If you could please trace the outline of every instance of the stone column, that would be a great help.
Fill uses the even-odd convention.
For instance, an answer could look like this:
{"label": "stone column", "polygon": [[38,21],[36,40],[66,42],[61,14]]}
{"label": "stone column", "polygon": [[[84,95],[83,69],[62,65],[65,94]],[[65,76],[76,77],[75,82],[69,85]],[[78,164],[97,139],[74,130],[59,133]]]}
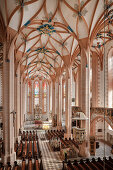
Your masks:
{"label": "stone column", "polygon": [[59,78],[57,77],[55,84],[56,84],[55,87],[55,94],[56,92],[55,101],[56,111],[55,112],[57,116],[57,128],[58,130],[59,122]]}
{"label": "stone column", "polygon": [[30,92],[29,101],[29,113],[32,114],[32,81],[30,81],[29,92]]}
{"label": "stone column", "polygon": [[15,94],[14,99],[15,97],[14,104],[14,109],[16,113],[15,117],[15,121],[14,134],[16,139],[17,137],[17,126],[16,121],[17,123],[16,119],[17,121],[17,74],[15,74],[14,81],[14,87],[15,85],[14,90],[14,96]]}
{"label": "stone column", "polygon": [[20,128],[24,127],[23,126],[23,80],[21,76],[20,81],[20,109],[21,107],[20,116]]}
{"label": "stone column", "polygon": [[92,107],[98,107],[98,56],[96,52],[93,52],[92,55]]}
{"label": "stone column", "polygon": [[55,79],[53,79],[52,82],[52,126],[54,126],[54,122],[55,112]]}
{"label": "stone column", "polygon": [[[52,83],[53,82],[49,81],[49,113],[52,112]],[[51,114],[51,116],[52,116],[52,115]]]}
{"label": "stone column", "polygon": [[60,75],[59,80],[59,86],[58,95],[59,99],[58,100],[59,104],[58,105],[59,109],[58,107],[57,120],[57,128],[59,131],[62,127],[62,78]]}
{"label": "stone column", "polygon": [[25,87],[25,122],[27,118],[27,107],[28,109],[27,105],[28,97],[27,98],[28,94],[27,92],[28,86],[26,82]]}
{"label": "stone column", "polygon": [[17,108],[16,121],[17,129],[16,127],[17,131],[16,133],[18,137],[19,133],[19,130],[21,126],[21,124],[20,119],[21,121],[20,117],[21,119],[20,111],[21,113],[20,106],[20,65],[19,63],[17,70]]}
{"label": "stone column", "polygon": [[8,161],[10,161],[12,165],[14,161],[15,161],[16,157],[14,150],[14,118],[15,114],[14,107],[14,46],[13,42],[9,50],[8,57],[6,52],[7,44],[8,43],[4,42],[3,53],[3,114],[3,131],[4,149],[4,158],[3,160],[5,165]]}
{"label": "stone column", "polygon": [[23,126],[24,124],[25,118],[26,108],[25,103],[26,105],[26,85],[24,81],[23,82],[22,91],[23,91],[22,95],[23,105],[22,109],[23,115],[22,113],[23,118],[22,116]]}
{"label": "stone column", "polygon": [[34,114],[34,81],[32,79],[31,86],[31,104],[32,102],[31,106],[31,111],[33,116]]}
{"label": "stone column", "polygon": [[81,65],[79,65],[78,70],[78,107],[82,106],[81,105],[81,87],[80,89],[81,85]]}
{"label": "stone column", "polygon": [[64,80],[62,78],[62,108],[64,113],[64,102],[63,98],[64,94]]}
{"label": "stone column", "polygon": [[76,77],[75,84],[75,106],[78,106],[78,98],[79,100],[78,91],[78,72]]}
{"label": "stone column", "polygon": [[[83,147],[80,149],[82,149],[81,151],[85,154],[82,156],[89,156],[89,145],[90,129],[90,46],[89,39],[87,38],[83,38],[85,39],[81,39],[79,42],[81,53],[81,109],[85,114],[87,118],[85,122],[84,127],[86,131],[86,141],[84,143]],[[87,147],[84,147],[85,146]]]}
{"label": "stone column", "polygon": [[87,118],[85,126],[87,137],[87,139],[89,139],[90,131],[90,49],[89,42],[88,38],[84,38],[79,41],[81,52],[81,83],[82,81],[81,86],[81,109],[85,114]]}
{"label": "stone column", "polygon": [[49,95],[50,91],[48,81],[47,83],[47,92],[46,96],[47,94],[46,99],[46,113],[49,120],[49,104],[50,100],[49,99]]}
{"label": "stone column", "polygon": [[42,110],[42,79],[40,79],[39,84],[39,105]]}
{"label": "stone column", "polygon": [[78,66],[77,76],[75,82],[75,105],[79,107],[81,106],[81,65]]}
{"label": "stone column", "polygon": [[49,113],[51,110],[51,94],[52,96],[51,89],[51,84],[53,84],[49,81],[48,83],[49,87]]}
{"label": "stone column", "polygon": [[25,82],[23,81],[23,77],[21,77],[21,129],[22,129],[24,125],[24,121],[25,109]]}
{"label": "stone column", "polygon": [[42,113],[44,113],[44,81],[42,81],[42,86],[40,87],[41,91],[41,96],[42,108]]}
{"label": "stone column", "polygon": [[65,114],[66,118],[65,119],[66,133],[64,134],[64,138],[70,138],[72,135],[71,131],[72,127],[72,105],[71,107],[72,99],[72,68],[71,65],[68,69],[67,67],[66,74],[66,107]]}

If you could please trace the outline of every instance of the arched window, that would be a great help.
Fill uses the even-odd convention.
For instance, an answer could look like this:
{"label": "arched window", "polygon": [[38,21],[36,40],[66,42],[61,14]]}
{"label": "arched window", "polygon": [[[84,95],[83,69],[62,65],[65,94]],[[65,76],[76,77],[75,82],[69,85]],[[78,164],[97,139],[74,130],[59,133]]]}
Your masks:
{"label": "arched window", "polygon": [[46,112],[47,104],[47,83],[45,82],[43,82],[43,111]]}
{"label": "arched window", "polygon": [[37,81],[35,81],[35,85],[34,83],[35,87],[34,94],[35,92],[34,101],[34,105],[36,105],[34,106],[39,105],[39,82]]}

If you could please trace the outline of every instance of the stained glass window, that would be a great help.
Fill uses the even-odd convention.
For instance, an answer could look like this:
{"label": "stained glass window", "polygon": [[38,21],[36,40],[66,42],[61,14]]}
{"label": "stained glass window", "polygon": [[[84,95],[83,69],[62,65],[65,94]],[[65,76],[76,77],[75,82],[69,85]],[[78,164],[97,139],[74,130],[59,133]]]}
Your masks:
{"label": "stained glass window", "polygon": [[47,87],[46,86],[46,82],[44,82],[44,97],[46,97],[46,93]]}
{"label": "stained glass window", "polygon": [[35,82],[35,97],[38,97],[39,95],[39,83],[37,82]]}
{"label": "stained glass window", "polygon": [[35,105],[39,105],[39,82],[37,80],[35,83],[35,90],[34,91],[35,95],[35,99],[34,103]]}

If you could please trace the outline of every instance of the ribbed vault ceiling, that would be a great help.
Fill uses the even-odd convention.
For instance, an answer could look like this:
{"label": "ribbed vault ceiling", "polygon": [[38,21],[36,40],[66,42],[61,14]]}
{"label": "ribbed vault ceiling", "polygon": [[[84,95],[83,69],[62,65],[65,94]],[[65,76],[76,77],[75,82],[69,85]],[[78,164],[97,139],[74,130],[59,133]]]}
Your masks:
{"label": "ribbed vault ceiling", "polygon": [[[0,9],[2,13],[4,21],[6,26],[11,28],[17,32],[16,36],[15,45],[15,56],[17,61],[21,64],[22,72],[25,78],[32,78],[41,77],[49,79],[51,77],[57,75],[58,71],[63,71],[65,67],[72,63],[73,67],[73,71],[76,75],[77,67],[79,66],[81,58],[80,55],[80,49],[78,43],[79,39],[89,37],[91,44],[91,50],[95,51],[99,54],[100,58],[100,62],[102,62],[102,56],[103,52],[104,44],[113,39],[113,27],[112,21],[113,7],[113,0],[106,0],[106,4],[104,7],[104,0],[0,0]],[[104,33],[104,26],[106,31],[104,35]],[[105,34],[105,39],[103,38]]]}

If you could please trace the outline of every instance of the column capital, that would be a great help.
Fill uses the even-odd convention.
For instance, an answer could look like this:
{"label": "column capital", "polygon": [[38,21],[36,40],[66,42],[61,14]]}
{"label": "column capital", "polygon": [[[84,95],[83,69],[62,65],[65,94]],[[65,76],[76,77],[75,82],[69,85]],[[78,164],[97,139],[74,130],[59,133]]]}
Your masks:
{"label": "column capital", "polygon": [[88,36],[87,38],[79,39],[78,41],[80,49],[88,49],[90,46],[90,40]]}
{"label": "column capital", "polygon": [[56,77],[57,76],[53,75],[51,77],[52,82],[55,83],[56,79]]}
{"label": "column capital", "polygon": [[60,77],[60,76],[62,72],[61,67],[57,67],[59,68],[55,68],[56,73],[56,77]]}

